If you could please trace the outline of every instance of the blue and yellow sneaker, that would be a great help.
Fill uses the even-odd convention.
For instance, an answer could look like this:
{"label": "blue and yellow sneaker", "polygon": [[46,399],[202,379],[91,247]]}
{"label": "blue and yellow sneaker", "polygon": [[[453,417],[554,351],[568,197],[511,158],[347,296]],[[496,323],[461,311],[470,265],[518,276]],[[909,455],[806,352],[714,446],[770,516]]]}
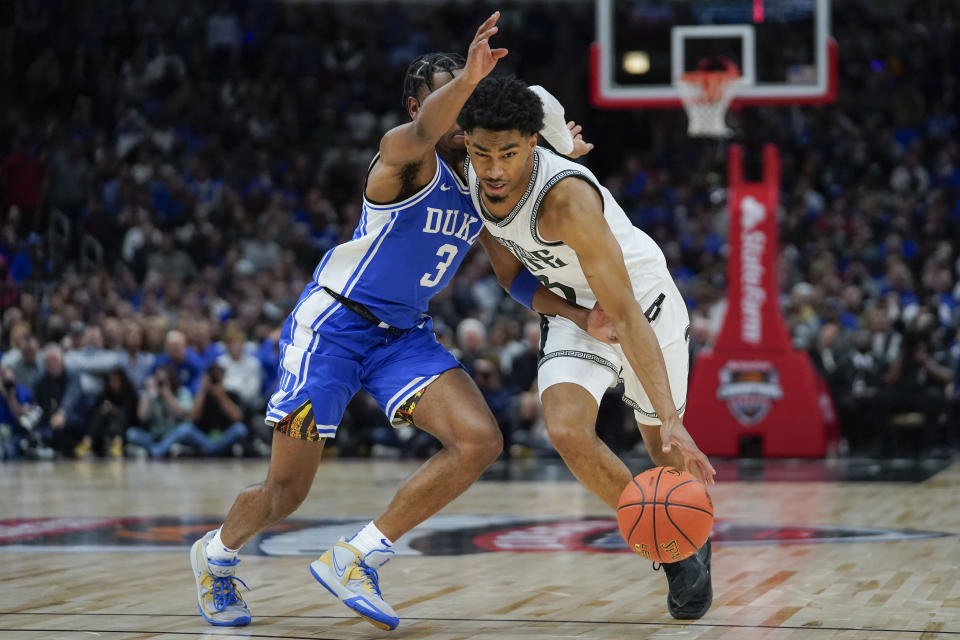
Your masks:
{"label": "blue and yellow sneaker", "polygon": [[310,571],[317,581],[355,613],[377,627],[384,630],[393,630],[399,625],[399,619],[394,610],[382,599],[377,570],[395,555],[390,549],[377,549],[363,555],[355,548],[345,542],[344,537],[310,565]]}
{"label": "blue and yellow sneaker", "polygon": [[197,586],[198,607],[202,616],[212,625],[223,626],[244,626],[251,622],[250,611],[239,593],[237,583],[247,586],[243,581],[235,577],[236,567],[240,562],[239,557],[227,564],[207,559],[205,551],[207,544],[214,536],[217,531],[210,531],[202,538],[194,543],[191,549],[191,563]]}

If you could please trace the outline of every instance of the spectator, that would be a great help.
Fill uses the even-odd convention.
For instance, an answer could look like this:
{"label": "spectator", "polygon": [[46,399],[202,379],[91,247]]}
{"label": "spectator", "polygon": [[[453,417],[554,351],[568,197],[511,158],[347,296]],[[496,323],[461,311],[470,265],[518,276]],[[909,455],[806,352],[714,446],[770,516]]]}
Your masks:
{"label": "spectator", "polygon": [[188,278],[195,278],[197,271],[194,262],[186,252],[177,247],[175,238],[168,232],[161,235],[159,248],[150,252],[146,262],[148,268],[153,271],[172,276],[181,282]]}
{"label": "spectator", "polygon": [[880,367],[885,370],[893,363],[899,353],[902,335],[891,327],[890,319],[886,310],[878,304],[868,312],[868,324],[871,335],[871,342],[870,351]]}
{"label": "spectator", "polygon": [[241,26],[237,17],[230,11],[229,4],[226,0],[222,0],[218,4],[216,12],[209,16],[207,23],[207,47],[212,50],[223,49],[236,51],[240,48],[241,40]]}
{"label": "spectator", "polygon": [[78,375],[67,371],[63,352],[59,346],[52,344],[44,348],[44,375],[37,384],[35,396],[35,403],[41,412],[37,428],[51,448],[63,457],[81,457],[89,451],[82,447],[78,448],[82,441],[85,431],[85,422],[88,403]]}
{"label": "spectator", "polygon": [[143,328],[133,320],[125,325],[123,341],[123,350],[120,356],[120,362],[128,379],[136,390],[142,389],[146,378],[154,368],[156,356],[143,350]]}
{"label": "spectator", "polygon": [[35,145],[29,144],[22,133],[15,137],[12,149],[0,162],[0,185],[2,189],[0,203],[4,210],[13,205],[22,211],[27,219],[32,219],[37,212],[42,193],[42,185],[46,170],[45,162]]}
{"label": "spectator", "polygon": [[920,165],[916,151],[912,150],[905,155],[903,162],[896,167],[891,175],[890,183],[892,188],[898,192],[924,193],[928,190],[930,183],[930,175],[926,168]]}
{"label": "spectator", "polygon": [[103,319],[100,325],[103,334],[104,342],[104,348],[110,351],[115,352],[122,351],[123,346],[124,334],[123,326],[121,322],[118,318],[110,316]]}
{"label": "spectator", "polygon": [[848,358],[844,347],[840,342],[840,327],[833,323],[826,323],[821,328],[817,338],[816,345],[811,354],[814,365],[824,379],[834,398],[836,398],[839,391],[846,388],[845,375],[849,368]]}
{"label": "spectator", "polygon": [[10,270],[7,259],[4,255],[0,255],[0,309],[11,309],[16,302],[19,296],[19,289]]}
{"label": "spectator", "polygon": [[936,435],[939,420],[946,408],[945,387],[952,379],[952,371],[934,358],[930,328],[932,321],[929,315],[919,317],[907,330],[898,356],[890,368],[886,378],[887,386],[881,398],[885,415],[908,411],[915,411],[924,414],[924,425],[918,449],[929,454],[943,454],[938,450]]}
{"label": "spectator", "polygon": [[510,448],[510,457],[529,457],[533,455],[555,455],[552,445],[548,439],[542,407],[539,398],[538,384],[535,379],[531,387],[519,395],[516,418],[517,427],[513,434],[513,443]]}
{"label": "spectator", "polygon": [[70,218],[75,223],[79,221],[80,213],[89,192],[90,168],[80,140],[69,141],[64,139],[51,155],[48,175],[51,204]]}
{"label": "spectator", "polygon": [[958,328],[956,334],[954,346],[958,353],[954,354],[954,367],[953,380],[948,389],[949,406],[949,410],[947,418],[947,423],[948,435],[947,433],[948,444],[955,452],[960,451],[960,328]]}
{"label": "spectator", "polygon": [[244,333],[235,327],[227,329],[226,338],[227,352],[217,358],[216,363],[224,372],[223,387],[227,392],[236,395],[245,413],[256,412],[263,406],[264,400],[262,392],[262,372],[260,362],[245,350]]}
{"label": "spectator", "polygon": [[77,328],[82,333],[78,343],[78,348],[67,351],[63,356],[67,368],[71,373],[79,375],[79,379],[86,405],[81,411],[89,409],[95,400],[103,392],[103,381],[102,376],[119,364],[119,354],[104,349],[103,334],[99,326],[84,326],[79,322]]}
{"label": "spectator", "polygon": [[30,336],[31,332],[29,324],[21,321],[13,324],[10,329],[9,339],[10,341],[10,349],[5,352],[0,360],[0,366],[11,368],[17,364],[22,358],[22,350]]}
{"label": "spectator", "polygon": [[122,457],[124,453],[123,436],[127,429],[137,424],[137,394],[124,369],[118,367],[107,374],[103,393],[91,411],[86,434],[80,444],[81,453],[92,451],[95,456],[102,457],[108,455],[112,458]]}
{"label": "spectator", "polygon": [[191,417],[199,432],[194,434],[194,443],[207,456],[217,456],[232,450],[236,454],[243,452],[242,444],[248,435],[248,429],[243,422],[244,414],[240,406],[224,387],[224,369],[215,363],[206,373],[194,401]]}
{"label": "spectator", "polygon": [[156,458],[166,457],[172,446],[180,440],[177,428],[185,431],[192,426],[188,421],[193,403],[193,399],[188,389],[181,383],[175,368],[170,364],[158,366],[152,375],[146,379],[143,392],[139,396],[137,412],[139,427],[131,427],[126,430],[126,441],[140,450],[132,449],[135,454],[143,451]]}
{"label": "spectator", "polygon": [[257,350],[256,356],[261,365],[262,378],[263,382],[261,391],[264,396],[269,396],[275,388],[278,376],[279,362],[279,347],[280,329],[274,329],[268,336],[264,338]]}
{"label": "spectator", "polygon": [[183,385],[191,393],[198,389],[204,366],[197,356],[188,348],[186,339],[182,331],[172,330],[166,334],[165,343],[165,351],[155,359],[154,370],[164,367],[171,366],[176,375],[178,384]]}
{"label": "spectator", "polygon": [[481,392],[485,401],[493,414],[504,436],[504,450],[508,451],[513,442],[513,433],[515,429],[515,424],[513,419],[514,405],[510,393],[502,387],[499,367],[493,362],[484,358],[478,358],[473,361],[473,378]]}
{"label": "spectator", "polygon": [[0,446],[0,456],[7,459],[14,459],[20,457],[22,451],[27,448],[29,432],[21,425],[21,420],[28,412],[32,394],[28,388],[17,383],[12,370],[3,366],[0,370]]}
{"label": "spectator", "polygon": [[212,340],[212,334],[211,321],[204,319],[200,319],[192,322],[190,341],[193,352],[197,357],[202,370],[207,370],[219,357],[225,353],[224,345]]}
{"label": "spectator", "polygon": [[24,340],[19,360],[11,366],[17,383],[33,390],[36,386],[43,374],[43,368],[39,358],[39,344],[36,338],[29,336]]}
{"label": "spectator", "polygon": [[[179,417],[184,419],[180,423],[166,431],[158,441],[148,443],[136,429],[132,434],[136,439],[136,443],[149,449],[151,457],[164,458],[175,445],[188,445],[208,457],[220,455],[243,442],[249,432],[242,420],[243,414],[239,407],[223,390],[223,370],[215,364],[203,376],[198,393],[192,400],[192,406],[189,412],[184,411]],[[169,394],[164,400],[172,414],[176,407],[183,408],[186,403]],[[156,384],[163,394],[162,384],[166,384],[162,375]],[[131,434],[128,430],[128,439],[132,441]],[[179,395],[183,395],[182,386]]]}
{"label": "spectator", "polygon": [[259,227],[254,232],[255,236],[244,243],[243,255],[253,269],[258,271],[269,268],[279,262],[281,257],[282,251],[281,247],[273,240],[269,237],[267,228]]}
{"label": "spectator", "polygon": [[457,345],[458,349],[455,354],[468,371],[472,371],[474,360],[483,356],[485,351],[487,334],[485,326],[481,321],[474,318],[464,318],[457,327]]}
{"label": "spectator", "polygon": [[506,386],[513,393],[520,393],[530,388],[536,378],[540,345],[540,326],[538,322],[530,321],[525,324],[523,328],[524,339],[522,343],[523,350],[515,354],[509,363],[509,370],[506,380]]}
{"label": "spectator", "polygon": [[705,317],[698,314],[692,314],[691,318],[690,339],[689,343],[690,347],[690,354],[691,372],[698,356],[703,352],[712,349],[715,337],[710,330],[710,321]]}
{"label": "spectator", "polygon": [[877,455],[880,451],[879,445],[883,434],[881,427],[887,418],[883,411],[880,395],[883,391],[885,367],[883,362],[874,354],[871,348],[872,336],[869,330],[862,329],[857,331],[854,338],[854,348],[844,371],[844,378],[837,388],[831,390],[834,398],[843,435],[846,439],[852,453],[870,456]]}

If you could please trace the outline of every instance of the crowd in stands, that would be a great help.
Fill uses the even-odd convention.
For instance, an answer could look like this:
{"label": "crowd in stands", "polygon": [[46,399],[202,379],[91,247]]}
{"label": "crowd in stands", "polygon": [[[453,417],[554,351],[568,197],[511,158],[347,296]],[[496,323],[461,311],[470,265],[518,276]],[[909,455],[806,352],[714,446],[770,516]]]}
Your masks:
{"label": "crowd in stands", "polygon": [[[469,35],[494,7],[504,10],[499,38],[512,50],[502,69],[552,89],[598,148],[586,159],[635,222],[659,243],[691,310],[693,355],[711,347],[724,313],[725,167],[715,145],[686,138],[682,112],[597,112],[586,103],[587,59],[594,10],[591,2],[437,3],[309,3],[266,0],[133,2],[18,0],[0,7],[0,458],[97,456],[266,455],[271,438],[262,413],[277,377],[279,328],[324,252],[351,236],[359,216],[363,176],[383,132],[403,120],[399,88],[408,61],[426,50],[463,50]],[[920,414],[909,443],[918,455],[946,455],[960,448],[960,104],[960,11],[950,2],[918,0],[886,15],[858,2],[836,3],[832,29],[840,44],[840,99],[829,107],[744,110],[730,121],[746,143],[776,142],[783,158],[780,278],[784,313],[796,346],[807,350],[828,384],[841,420],[844,453],[901,456],[906,443],[890,437],[893,417]],[[472,374],[505,433],[508,456],[549,452],[536,395],[538,319],[505,296],[477,248],[431,307],[438,335]],[[369,396],[360,393],[350,405],[334,445],[341,455],[427,455],[439,445],[413,428],[394,430]],[[599,433],[619,451],[636,447],[640,435],[613,392],[601,405]]]}

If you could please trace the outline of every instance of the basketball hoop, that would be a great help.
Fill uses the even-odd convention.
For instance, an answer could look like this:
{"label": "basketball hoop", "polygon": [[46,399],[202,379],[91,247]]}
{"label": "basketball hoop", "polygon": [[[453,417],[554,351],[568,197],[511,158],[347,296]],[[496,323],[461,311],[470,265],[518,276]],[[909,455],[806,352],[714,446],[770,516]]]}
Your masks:
{"label": "basketball hoop", "polygon": [[728,108],[738,89],[743,83],[739,71],[733,67],[722,70],[697,70],[684,73],[673,83],[681,98],[689,120],[688,135],[721,138],[726,138],[732,136],[732,130],[725,124],[725,118]]}

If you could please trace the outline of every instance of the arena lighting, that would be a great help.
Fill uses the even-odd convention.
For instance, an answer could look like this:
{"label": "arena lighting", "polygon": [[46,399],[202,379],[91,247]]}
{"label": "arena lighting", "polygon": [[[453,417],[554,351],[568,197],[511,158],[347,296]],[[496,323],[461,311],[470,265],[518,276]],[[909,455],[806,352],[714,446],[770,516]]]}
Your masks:
{"label": "arena lighting", "polygon": [[650,59],[648,53],[644,51],[629,51],[624,53],[622,63],[624,71],[633,75],[641,75],[647,73],[650,69]]}

